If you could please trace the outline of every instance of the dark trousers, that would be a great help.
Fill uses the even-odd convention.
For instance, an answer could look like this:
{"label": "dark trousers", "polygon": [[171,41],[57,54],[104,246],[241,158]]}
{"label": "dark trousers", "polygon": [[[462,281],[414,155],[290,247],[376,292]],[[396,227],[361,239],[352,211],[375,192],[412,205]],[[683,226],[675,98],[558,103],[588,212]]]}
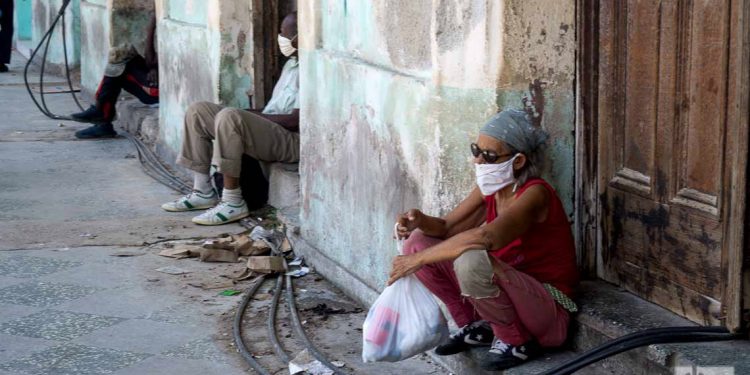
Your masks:
{"label": "dark trousers", "polygon": [[112,121],[115,116],[115,104],[122,90],[124,90],[132,94],[145,104],[155,104],[159,102],[159,93],[158,84],[153,84],[148,81],[147,76],[149,69],[144,59],[140,56],[137,56],[128,62],[125,69],[121,75],[117,77],[103,77],[96,94],[96,106],[104,115],[105,121]]}
{"label": "dark trousers", "polygon": [[10,63],[12,44],[12,40],[14,29],[14,4],[13,0],[0,0],[0,12],[2,13],[0,16],[0,64],[6,64]]}

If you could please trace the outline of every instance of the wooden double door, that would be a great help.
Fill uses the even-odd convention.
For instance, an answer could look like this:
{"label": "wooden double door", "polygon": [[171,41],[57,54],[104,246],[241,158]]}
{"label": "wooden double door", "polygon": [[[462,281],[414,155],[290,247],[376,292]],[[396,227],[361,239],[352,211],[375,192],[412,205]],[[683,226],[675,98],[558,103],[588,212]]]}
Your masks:
{"label": "wooden double door", "polygon": [[581,75],[594,74],[589,92],[596,100],[589,99],[594,120],[583,124],[596,129],[587,133],[593,138],[589,157],[596,158],[591,197],[596,210],[597,223],[591,227],[596,233],[596,272],[599,277],[620,285],[640,296],[699,323],[737,328],[741,322],[744,231],[748,143],[748,29],[745,23],[750,23],[747,1],[737,0],[601,0],[585,2],[596,16],[583,33],[589,39],[587,64],[591,71],[580,71]]}

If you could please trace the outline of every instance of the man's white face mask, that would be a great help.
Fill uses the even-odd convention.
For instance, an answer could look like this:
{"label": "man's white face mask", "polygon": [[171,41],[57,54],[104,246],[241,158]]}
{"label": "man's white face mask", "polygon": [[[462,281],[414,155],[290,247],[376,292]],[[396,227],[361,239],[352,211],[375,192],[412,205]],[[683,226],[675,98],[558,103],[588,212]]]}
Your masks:
{"label": "man's white face mask", "polygon": [[283,55],[287,57],[291,56],[297,49],[292,45],[292,41],[298,37],[296,35],[290,39],[283,36],[279,34],[277,39],[280,50]]}
{"label": "man's white face mask", "polygon": [[483,195],[488,196],[493,194],[516,181],[514,175],[513,162],[519,154],[516,154],[509,160],[505,162],[496,164],[475,164],[476,181]]}

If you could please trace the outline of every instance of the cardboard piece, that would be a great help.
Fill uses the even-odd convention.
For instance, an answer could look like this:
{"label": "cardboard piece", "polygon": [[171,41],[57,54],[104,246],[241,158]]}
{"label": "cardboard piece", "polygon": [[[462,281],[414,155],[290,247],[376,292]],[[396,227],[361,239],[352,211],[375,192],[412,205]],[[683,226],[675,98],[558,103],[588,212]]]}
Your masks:
{"label": "cardboard piece", "polygon": [[284,263],[284,258],[276,256],[253,256],[248,260],[247,267],[252,271],[260,273],[270,273],[281,272],[285,270]]}
{"label": "cardboard piece", "polygon": [[227,250],[212,248],[206,248],[201,251],[200,256],[200,260],[204,262],[231,262],[233,263],[238,261],[238,255],[235,251],[231,250]]}
{"label": "cardboard piece", "polygon": [[162,250],[158,255],[168,257],[179,259],[194,257],[200,256],[201,247],[197,246],[190,246],[182,245],[180,246],[175,246],[175,247]]}

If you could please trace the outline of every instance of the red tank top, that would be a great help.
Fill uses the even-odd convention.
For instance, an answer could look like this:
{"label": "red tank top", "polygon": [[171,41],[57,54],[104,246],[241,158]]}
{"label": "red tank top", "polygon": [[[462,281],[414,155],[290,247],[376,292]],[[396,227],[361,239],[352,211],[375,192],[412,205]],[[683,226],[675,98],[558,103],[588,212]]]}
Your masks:
{"label": "red tank top", "polygon": [[[521,196],[530,186],[539,185],[544,186],[550,194],[549,207],[546,221],[532,224],[530,228],[522,235],[503,248],[494,250],[490,252],[492,256],[544,283],[549,283],[567,295],[573,298],[574,289],[578,283],[579,277],[576,262],[576,254],[570,224],[561,202],[554,189],[543,179],[536,178],[528,181],[516,191],[516,198]],[[491,222],[497,218],[496,200],[494,195],[484,197],[487,210],[487,223]]]}

